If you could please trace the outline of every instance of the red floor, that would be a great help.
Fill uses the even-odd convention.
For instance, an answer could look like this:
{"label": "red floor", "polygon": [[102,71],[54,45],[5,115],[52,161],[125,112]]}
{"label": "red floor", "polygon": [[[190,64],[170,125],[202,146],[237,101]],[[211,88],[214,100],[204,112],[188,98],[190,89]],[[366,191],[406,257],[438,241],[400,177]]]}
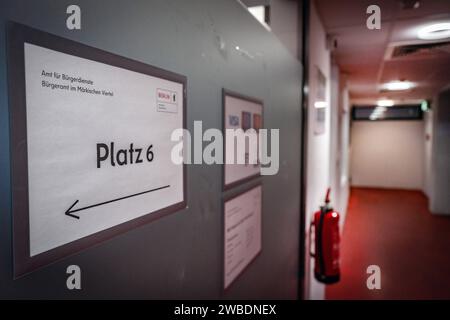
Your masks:
{"label": "red floor", "polygon": [[[337,284],[327,286],[326,299],[450,299],[450,216],[437,216],[430,213],[427,208],[427,199],[421,192],[413,191],[361,188],[352,188],[349,207],[341,243],[341,281]],[[367,276],[366,268],[373,264],[381,267],[381,290],[369,290],[366,285]]]}

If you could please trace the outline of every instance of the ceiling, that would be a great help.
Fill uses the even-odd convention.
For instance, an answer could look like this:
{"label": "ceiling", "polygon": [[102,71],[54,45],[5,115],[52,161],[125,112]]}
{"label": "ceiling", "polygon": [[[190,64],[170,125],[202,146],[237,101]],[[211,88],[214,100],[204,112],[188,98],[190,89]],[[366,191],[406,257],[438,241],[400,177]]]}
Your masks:
{"label": "ceiling", "polygon": [[[381,8],[381,30],[369,30],[366,26],[367,17],[366,10],[368,6],[375,3],[373,0],[341,0],[337,1],[323,0],[316,0],[316,6],[327,33],[337,38],[337,47],[332,53],[335,60],[343,73],[347,75],[348,82],[351,98],[355,100],[374,101],[381,98],[393,99],[399,102],[408,100],[427,99],[431,98],[439,91],[450,83],[450,46],[440,47],[427,54],[386,59],[389,46],[400,43],[405,44],[418,41],[416,36],[418,27],[434,22],[450,21],[450,0],[421,0],[419,8],[415,9],[403,9],[402,0],[379,0],[375,2]],[[380,84],[396,80],[406,80],[414,82],[416,86],[408,91],[398,92],[380,92],[379,88]]]}

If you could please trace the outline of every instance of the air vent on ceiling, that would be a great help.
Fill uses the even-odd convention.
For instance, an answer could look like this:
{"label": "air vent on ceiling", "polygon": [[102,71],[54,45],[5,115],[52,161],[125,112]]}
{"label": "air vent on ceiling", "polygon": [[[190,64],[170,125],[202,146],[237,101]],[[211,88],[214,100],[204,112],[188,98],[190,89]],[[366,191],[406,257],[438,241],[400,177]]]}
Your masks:
{"label": "air vent on ceiling", "polygon": [[445,42],[423,43],[412,44],[396,45],[392,45],[388,47],[387,51],[385,56],[386,60],[394,59],[409,58],[425,59],[430,58],[437,58],[435,56],[450,55],[450,40]]}

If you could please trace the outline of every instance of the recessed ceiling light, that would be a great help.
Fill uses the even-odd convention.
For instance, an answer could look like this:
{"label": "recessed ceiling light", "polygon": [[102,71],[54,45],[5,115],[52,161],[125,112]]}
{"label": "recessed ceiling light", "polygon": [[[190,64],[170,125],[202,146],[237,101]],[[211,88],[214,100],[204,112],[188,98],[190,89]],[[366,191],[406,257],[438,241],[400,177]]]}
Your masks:
{"label": "recessed ceiling light", "polygon": [[428,40],[438,40],[448,38],[450,37],[450,23],[435,23],[437,24],[433,24],[420,28],[418,31],[417,35],[419,39]]}
{"label": "recessed ceiling light", "polygon": [[394,105],[394,101],[392,100],[387,99],[377,100],[377,105],[380,107],[390,107]]}
{"label": "recessed ceiling light", "polygon": [[407,90],[413,87],[414,85],[414,84],[408,81],[392,81],[382,85],[382,89],[383,89],[391,91],[396,91]]}
{"label": "recessed ceiling light", "polygon": [[327,102],[325,101],[317,101],[314,103],[314,107],[317,108],[323,108],[327,107]]}

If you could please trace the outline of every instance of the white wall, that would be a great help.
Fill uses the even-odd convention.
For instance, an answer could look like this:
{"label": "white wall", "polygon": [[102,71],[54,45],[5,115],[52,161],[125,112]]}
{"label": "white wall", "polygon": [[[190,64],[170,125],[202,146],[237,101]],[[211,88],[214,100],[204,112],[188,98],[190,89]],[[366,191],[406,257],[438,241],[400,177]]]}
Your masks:
{"label": "white wall", "polygon": [[[315,68],[318,66],[327,79],[327,89],[326,91],[327,101],[330,102],[330,54],[326,47],[326,37],[324,29],[316,10],[314,3],[311,3],[310,21],[309,70],[309,94],[308,117],[307,165],[306,211],[307,238],[306,243],[308,249],[309,243],[309,234],[308,230],[312,215],[319,207],[323,203],[326,191],[329,185],[329,166],[330,161],[329,157],[330,147],[330,116],[329,107],[327,108],[326,115],[325,133],[320,135],[315,135],[313,126],[314,108],[314,98],[316,91],[316,75]],[[306,275],[310,276],[305,278],[306,286],[306,291],[305,296],[311,299],[324,299],[324,285],[317,282],[314,278],[313,266],[314,266],[313,260],[308,258],[310,257],[307,251],[306,266]]]}
{"label": "white wall", "polygon": [[424,184],[424,121],[354,121],[352,125],[351,136],[351,173],[352,185],[356,186],[388,188],[414,189],[423,190]]}
{"label": "white wall", "polygon": [[433,126],[431,166],[430,187],[430,211],[437,214],[445,214],[450,215],[450,88],[448,88],[440,93],[433,106]]}
{"label": "white wall", "polygon": [[341,232],[343,227],[349,198],[349,145],[350,115],[349,96],[346,84],[346,77],[340,74],[338,66],[333,64],[331,68],[330,99],[330,161],[329,165],[331,194],[332,207],[341,214],[340,220]]}
{"label": "white wall", "polygon": [[425,132],[424,153],[424,188],[423,190],[429,199],[432,193],[432,182],[431,178],[432,168],[432,148],[433,126],[433,111],[431,110],[424,114],[424,128]]}
{"label": "white wall", "polygon": [[335,133],[330,135],[330,151],[329,174],[329,184],[331,188],[331,192],[330,196],[333,201],[333,205],[336,209],[338,207],[339,197],[340,163],[339,165],[340,157],[339,151],[340,147],[339,130],[340,132],[339,117],[340,112],[339,95],[339,67],[332,62],[330,73],[330,132]]}
{"label": "white wall", "polygon": [[345,194],[341,198],[345,205],[341,212],[342,216],[341,223],[343,225],[345,220],[347,211],[350,194],[350,132],[351,112],[350,97],[348,87],[346,87],[341,91],[342,99],[341,101],[342,105],[341,112],[342,110],[341,116],[340,114],[342,127],[341,134],[341,154],[341,190],[345,190]]}

